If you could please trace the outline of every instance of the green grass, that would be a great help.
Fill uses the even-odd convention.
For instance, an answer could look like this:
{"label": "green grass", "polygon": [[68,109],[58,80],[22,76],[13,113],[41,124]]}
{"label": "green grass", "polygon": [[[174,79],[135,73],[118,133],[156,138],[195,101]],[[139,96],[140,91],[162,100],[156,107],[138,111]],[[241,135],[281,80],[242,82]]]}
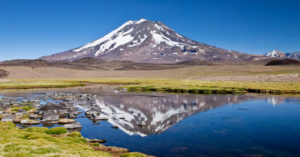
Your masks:
{"label": "green grass", "polygon": [[106,157],[111,157],[110,153],[99,151],[94,151],[91,147],[86,144],[87,141],[83,138],[79,137],[61,137],[63,138],[52,137],[44,132],[49,129],[41,127],[32,127],[25,129],[19,129],[15,127],[14,123],[10,122],[0,122],[0,156],[7,157],[32,157],[55,156],[60,156],[89,157],[93,156]]}
{"label": "green grass", "polygon": [[75,81],[71,81],[64,79],[14,79],[12,80],[13,81],[0,83],[0,89],[24,89],[43,88],[64,88],[78,86],[84,86],[85,84],[85,82],[79,81],[73,82]]}
{"label": "green grass", "polygon": [[81,137],[82,136],[80,132],[75,132],[77,131],[73,132],[67,135],[69,137]]}
{"label": "green grass", "polygon": [[24,115],[23,113],[22,119],[29,119],[29,116],[28,115]]}
{"label": "green grass", "polygon": [[100,146],[100,144],[98,143],[92,143],[89,145],[94,146]]}
{"label": "green grass", "polygon": [[55,135],[66,134],[68,132],[66,128],[62,127],[57,127],[53,128],[46,130],[45,131],[46,134]]}
{"label": "green grass", "polygon": [[[0,156],[7,157],[50,157],[58,157],[62,156],[71,157],[111,157],[111,153],[100,151],[95,151],[87,144],[87,140],[81,137],[81,134],[78,132],[74,132],[70,133],[68,137],[53,137],[50,135],[46,134],[47,130],[53,130],[54,128],[50,129],[42,127],[31,127],[24,129],[18,129],[13,122],[0,122]],[[140,153],[126,153],[121,157],[147,157]],[[95,144],[90,144],[95,147],[101,144],[97,143]]]}
{"label": "green grass", "polygon": [[24,109],[25,111],[29,111],[34,108],[30,106],[25,106],[23,107],[16,107],[11,109],[11,111],[18,111],[20,109]]}

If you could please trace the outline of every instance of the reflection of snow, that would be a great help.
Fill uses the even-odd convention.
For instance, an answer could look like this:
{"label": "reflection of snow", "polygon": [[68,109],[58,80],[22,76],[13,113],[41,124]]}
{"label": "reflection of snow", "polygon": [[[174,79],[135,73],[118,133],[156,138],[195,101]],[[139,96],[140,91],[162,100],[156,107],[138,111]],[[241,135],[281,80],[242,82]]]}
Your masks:
{"label": "reflection of snow", "polygon": [[281,100],[277,97],[274,96],[266,98],[267,103],[269,103],[273,105],[274,106],[275,106],[283,102],[285,100]]}
{"label": "reflection of snow", "polygon": [[[175,105],[178,107],[174,107],[164,104],[169,103],[180,104],[178,98],[176,98],[173,103],[172,99],[168,98],[150,100],[148,106],[152,106],[146,110],[142,110],[133,106],[128,106],[124,105],[127,104],[135,103],[137,101],[126,101],[123,103],[112,105],[106,104],[104,98],[96,98],[94,106],[96,108],[100,108],[101,112],[99,116],[95,117],[95,119],[103,119],[107,118],[108,122],[115,126],[118,126],[120,130],[124,131],[127,135],[138,135],[143,137],[149,134],[158,133],[162,132],[166,130],[178,122],[197,110],[201,107],[205,105],[205,102],[202,102],[196,105],[198,100],[193,99],[194,102],[190,102],[186,99],[184,99],[185,105]],[[77,107],[85,111],[86,111],[92,108],[87,105],[85,106],[78,105]],[[144,123],[149,126],[142,127],[138,125]]]}
{"label": "reflection of snow", "polygon": [[273,105],[273,106],[277,105],[277,101],[275,97],[270,97],[272,98],[267,98],[267,103],[269,103]]}
{"label": "reflection of snow", "polygon": [[[138,135],[143,137],[149,135],[154,134],[161,133],[165,131],[174,125],[178,122],[196,113],[214,109],[214,108],[228,104],[234,104],[239,101],[243,101],[240,97],[238,100],[236,96],[211,96],[204,99],[200,96],[195,98],[196,97],[179,96],[177,95],[173,97],[158,97],[136,96],[131,96],[127,97],[123,96],[104,97],[98,97],[94,102],[94,108],[101,108],[100,116],[96,117],[96,119],[102,117],[107,117],[107,121],[129,135]],[[92,108],[89,104],[84,106],[77,106],[81,109],[86,111]],[[143,123],[147,126],[138,126]],[[271,102],[277,99],[273,98]]]}

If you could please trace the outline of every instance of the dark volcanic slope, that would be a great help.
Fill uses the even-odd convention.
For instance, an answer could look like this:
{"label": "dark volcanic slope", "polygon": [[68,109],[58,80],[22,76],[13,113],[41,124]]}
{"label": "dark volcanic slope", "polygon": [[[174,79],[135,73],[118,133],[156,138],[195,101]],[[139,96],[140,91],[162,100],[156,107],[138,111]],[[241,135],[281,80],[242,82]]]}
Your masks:
{"label": "dark volcanic slope", "polygon": [[5,61],[1,63],[0,64],[2,66],[25,66],[34,68],[39,67],[57,67],[73,69],[88,70],[104,70],[104,68],[98,67],[96,67],[92,65],[84,65],[70,62],[64,61],[51,62],[49,61],[38,59],[36,60],[15,60]]}
{"label": "dark volcanic slope", "polygon": [[274,60],[267,63],[266,66],[271,66],[286,65],[300,65],[300,61],[292,59],[282,59],[280,60]]}
{"label": "dark volcanic slope", "polygon": [[8,72],[7,72],[4,70],[0,69],[0,78],[5,77],[7,77],[9,75]]}
{"label": "dark volcanic slope", "polygon": [[255,56],[242,53],[232,50],[227,50],[210,45],[198,42],[183,36],[175,32],[175,31],[159,21],[150,21],[143,19],[136,21],[129,21],[125,23],[117,29],[98,39],[80,47],[63,52],[47,56],[41,57],[41,59],[52,61],[56,61],[60,60],[71,61],[77,60],[81,58],[90,57],[101,59],[107,61],[112,61],[116,60],[123,61],[130,61],[142,63],[156,63],[160,64],[173,63],[177,63],[190,60],[221,61],[238,61],[262,59],[264,56]]}
{"label": "dark volcanic slope", "polygon": [[161,70],[179,68],[188,66],[199,65],[211,65],[213,64],[206,62],[193,60],[195,61],[189,61],[176,64],[161,64],[141,63],[137,63],[129,61],[106,61],[90,57],[85,57],[87,58],[83,58],[73,61],[54,61],[52,62],[44,60],[39,59],[37,60],[17,60],[5,61],[1,63],[0,62],[0,66],[25,66],[34,68],[41,67],[57,67],[73,69],[88,70]]}
{"label": "dark volcanic slope", "polygon": [[197,60],[191,60],[187,61],[184,61],[176,64],[181,65],[205,65],[203,66],[208,65],[215,65],[213,63],[205,61]]}

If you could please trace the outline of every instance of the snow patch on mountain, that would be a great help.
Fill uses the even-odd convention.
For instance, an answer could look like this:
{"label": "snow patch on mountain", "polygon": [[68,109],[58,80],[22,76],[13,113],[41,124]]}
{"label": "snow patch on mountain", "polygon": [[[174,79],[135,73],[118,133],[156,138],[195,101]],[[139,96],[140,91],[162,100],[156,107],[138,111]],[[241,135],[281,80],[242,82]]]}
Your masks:
{"label": "snow patch on mountain", "polygon": [[[107,53],[112,50],[113,50],[121,45],[125,44],[129,42],[134,38],[128,34],[133,30],[133,28],[125,32],[120,32],[122,33],[118,34],[118,37],[112,40],[107,41],[105,44],[101,45],[100,49],[95,53],[95,57],[96,56],[104,52]],[[105,50],[110,49],[107,51]],[[110,48],[111,47],[113,48]]]}
{"label": "snow patch on mountain", "polygon": [[265,56],[270,57],[277,57],[275,58],[285,57],[285,53],[281,52],[277,50],[273,50],[273,51],[266,53]]}
{"label": "snow patch on mountain", "polygon": [[151,31],[151,33],[154,39],[156,44],[160,44],[160,43],[164,42],[170,46],[177,46],[181,48],[182,50],[184,47],[183,43],[173,41],[161,34],[156,33],[155,31]]}
{"label": "snow patch on mountain", "polygon": [[74,52],[78,52],[80,51],[88,48],[91,47],[101,44],[103,42],[108,40],[119,31],[126,26],[130,24],[134,23],[134,22],[130,20],[131,21],[129,21],[125,23],[115,30],[113,31],[101,38],[87,44],[83,46],[78,49],[73,50]]}

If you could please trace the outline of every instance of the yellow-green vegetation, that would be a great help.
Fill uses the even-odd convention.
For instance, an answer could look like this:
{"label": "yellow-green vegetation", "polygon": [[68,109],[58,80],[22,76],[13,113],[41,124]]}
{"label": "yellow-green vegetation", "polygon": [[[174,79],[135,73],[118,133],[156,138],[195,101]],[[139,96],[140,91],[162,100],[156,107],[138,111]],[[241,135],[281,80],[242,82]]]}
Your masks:
{"label": "yellow-green vegetation", "polygon": [[77,131],[73,132],[67,135],[67,136],[72,137],[81,137],[81,133],[79,132],[75,132]]}
{"label": "yellow-green vegetation", "polygon": [[23,89],[42,88],[62,88],[78,86],[84,86],[85,84],[84,82],[78,81],[73,81],[62,79],[16,79],[9,82],[0,82],[0,89]]}
{"label": "yellow-green vegetation", "polygon": [[178,79],[73,79],[69,81],[83,81],[89,83],[101,84],[122,85],[121,88],[124,87],[129,89],[127,90],[141,90],[148,91],[146,90],[159,91],[180,92],[203,93],[228,93],[251,92],[264,92],[287,93],[300,92],[300,82],[248,82],[226,81],[208,81],[185,79],[180,80]]}
{"label": "yellow-green vegetation", "polygon": [[31,106],[25,106],[23,107],[15,107],[10,110],[13,111],[18,111],[20,109],[24,109],[25,111],[29,111],[34,108]]}
{"label": "yellow-green vegetation", "polygon": [[[293,93],[300,92],[300,82],[248,82],[226,81],[208,81],[185,79],[129,79],[123,78],[125,79],[55,79],[25,80],[14,80],[8,84],[11,87],[17,87],[17,85],[21,84],[25,87],[30,87],[36,82],[35,87],[39,87],[43,88],[43,85],[48,84],[55,82],[59,82],[61,86],[75,85],[83,85],[83,81],[86,84],[101,84],[120,85],[121,87],[125,87],[129,90],[134,91],[140,90],[145,91],[149,90],[154,91],[182,92],[201,93],[238,93],[242,92],[275,93]],[[6,85],[0,83],[0,89],[6,88]],[[13,82],[19,82],[15,84]]]}
{"label": "yellow-green vegetation", "polygon": [[33,106],[33,103],[21,103],[17,104],[11,106],[13,107],[18,106]]}
{"label": "yellow-green vegetation", "polygon": [[[45,130],[46,135],[47,134],[54,135],[66,134],[68,132],[66,128],[62,127],[57,127],[53,128]],[[87,143],[86,141],[85,143]]]}
{"label": "yellow-green vegetation", "polygon": [[28,115],[24,115],[23,113],[22,119],[29,119],[29,116]]}
{"label": "yellow-green vegetation", "polygon": [[98,143],[92,143],[89,145],[94,146],[100,146],[100,144]]}
{"label": "yellow-green vegetation", "polygon": [[111,157],[110,153],[99,151],[94,151],[91,147],[86,144],[86,139],[79,137],[62,137],[60,138],[56,137],[52,137],[44,132],[49,129],[45,128],[39,127],[30,127],[26,129],[19,129],[15,127],[14,123],[10,122],[0,122],[0,156],[7,157],[29,157],[52,156],[89,157],[93,156],[102,157]]}

